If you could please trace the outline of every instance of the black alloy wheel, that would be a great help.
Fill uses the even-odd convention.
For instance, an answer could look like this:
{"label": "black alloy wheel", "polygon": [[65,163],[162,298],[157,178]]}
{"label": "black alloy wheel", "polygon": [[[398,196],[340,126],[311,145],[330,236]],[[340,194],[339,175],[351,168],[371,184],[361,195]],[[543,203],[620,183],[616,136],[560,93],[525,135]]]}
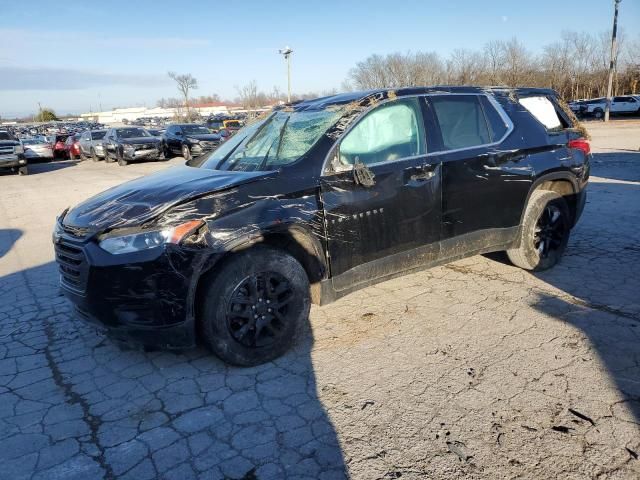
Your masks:
{"label": "black alloy wheel", "polygon": [[544,209],[537,222],[534,231],[534,245],[539,254],[542,259],[547,259],[552,252],[557,252],[563,245],[565,234],[567,227],[565,223],[567,220],[564,216],[562,211],[555,203],[549,203]]}
{"label": "black alloy wheel", "polygon": [[227,310],[227,327],[232,337],[243,346],[251,348],[268,346],[276,343],[287,330],[287,323],[295,320],[289,318],[289,311],[288,307],[293,298],[293,290],[287,279],[277,272],[261,272],[245,278],[233,291]]}
{"label": "black alloy wheel", "polygon": [[197,305],[199,329],[203,341],[218,357],[231,364],[245,366],[257,365],[274,359],[285,353],[295,342],[298,333],[308,320],[311,297],[309,280],[303,267],[295,258],[280,249],[259,245],[242,252],[235,253],[222,262],[221,266],[212,270],[203,277],[199,304]]}
{"label": "black alloy wheel", "polygon": [[541,271],[549,269],[559,262],[567,245],[569,239],[573,221],[567,202],[564,197],[554,191],[540,190],[535,190],[531,195],[524,213],[519,239],[514,247],[506,251],[508,257],[513,264],[524,269],[534,271]]}

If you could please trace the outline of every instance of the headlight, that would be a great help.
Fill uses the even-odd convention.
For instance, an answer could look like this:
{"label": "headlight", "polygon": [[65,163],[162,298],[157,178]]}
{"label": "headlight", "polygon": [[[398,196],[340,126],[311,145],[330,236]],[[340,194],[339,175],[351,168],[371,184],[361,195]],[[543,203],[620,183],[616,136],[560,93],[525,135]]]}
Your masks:
{"label": "headlight", "polygon": [[193,220],[180,225],[160,230],[151,230],[132,234],[108,237],[102,240],[99,244],[102,249],[112,254],[121,254],[135,252],[149,249],[161,246],[168,243],[174,244],[178,244],[186,237],[192,233],[202,225],[204,221],[198,220]]}
{"label": "headlight", "polygon": [[134,146],[130,144],[122,144],[123,148],[126,149],[134,149]]}
{"label": "headlight", "polygon": [[58,239],[59,239],[63,232],[63,230],[59,220],[57,218],[56,220],[52,234],[52,240],[54,244],[57,243]]}
{"label": "headlight", "polygon": [[192,143],[197,144],[201,142],[199,140],[195,138],[187,137],[187,140],[191,142]]}
{"label": "headlight", "polygon": [[14,147],[14,153],[19,154],[25,153],[24,152],[24,147],[22,145],[18,145]]}

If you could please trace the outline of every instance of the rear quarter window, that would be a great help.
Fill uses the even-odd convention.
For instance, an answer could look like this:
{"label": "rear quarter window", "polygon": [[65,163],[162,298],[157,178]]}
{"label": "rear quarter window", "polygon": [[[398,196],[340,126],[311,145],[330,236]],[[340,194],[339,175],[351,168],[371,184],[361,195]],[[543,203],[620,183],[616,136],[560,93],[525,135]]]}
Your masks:
{"label": "rear quarter window", "polygon": [[532,96],[530,97],[519,98],[519,103],[536,118],[539,122],[543,124],[547,130],[552,131],[563,130],[563,124],[552,102],[546,96]]}

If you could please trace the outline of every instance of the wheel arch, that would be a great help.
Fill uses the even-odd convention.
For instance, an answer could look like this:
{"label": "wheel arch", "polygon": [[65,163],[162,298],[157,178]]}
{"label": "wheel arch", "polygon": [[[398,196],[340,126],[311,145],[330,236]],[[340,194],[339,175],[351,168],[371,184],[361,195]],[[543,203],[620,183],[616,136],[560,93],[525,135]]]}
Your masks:
{"label": "wheel arch", "polygon": [[296,225],[289,225],[274,229],[267,229],[258,233],[247,234],[235,240],[228,248],[222,256],[218,256],[216,260],[203,269],[197,281],[194,303],[195,311],[197,311],[205,286],[216,273],[219,268],[227,262],[232,261],[235,254],[254,248],[259,245],[266,245],[283,251],[294,257],[302,266],[306,273],[309,280],[311,300],[313,304],[320,304],[321,294],[320,282],[328,276],[328,265],[320,240],[304,227]]}
{"label": "wheel arch", "polygon": [[567,203],[572,217],[572,225],[576,221],[578,202],[576,197],[579,190],[577,179],[568,172],[564,171],[552,172],[539,176],[532,184],[529,190],[523,210],[521,214],[520,224],[521,224],[532,193],[537,190],[543,190],[554,191],[563,197]]}

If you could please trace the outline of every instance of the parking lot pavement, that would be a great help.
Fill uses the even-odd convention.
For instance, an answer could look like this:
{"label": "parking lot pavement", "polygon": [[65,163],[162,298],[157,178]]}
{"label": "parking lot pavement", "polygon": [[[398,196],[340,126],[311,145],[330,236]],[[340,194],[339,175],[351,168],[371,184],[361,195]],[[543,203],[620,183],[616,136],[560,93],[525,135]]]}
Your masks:
{"label": "parking lot pavement", "polygon": [[633,139],[640,139],[640,124],[622,129],[616,124],[593,126],[595,154],[587,206],[561,264],[551,271],[533,275],[508,265],[500,255],[479,256],[379,284],[322,308],[313,308],[306,336],[293,351],[273,363],[249,369],[230,368],[201,349],[183,353],[124,351],[71,315],[70,305],[59,294],[50,237],[55,215],[62,209],[112,185],[168,165],[153,163],[124,167],[86,162],[37,165],[28,177],[0,175],[0,479],[187,478],[360,478],[637,478],[640,474],[640,211],[640,153],[631,151]]}

